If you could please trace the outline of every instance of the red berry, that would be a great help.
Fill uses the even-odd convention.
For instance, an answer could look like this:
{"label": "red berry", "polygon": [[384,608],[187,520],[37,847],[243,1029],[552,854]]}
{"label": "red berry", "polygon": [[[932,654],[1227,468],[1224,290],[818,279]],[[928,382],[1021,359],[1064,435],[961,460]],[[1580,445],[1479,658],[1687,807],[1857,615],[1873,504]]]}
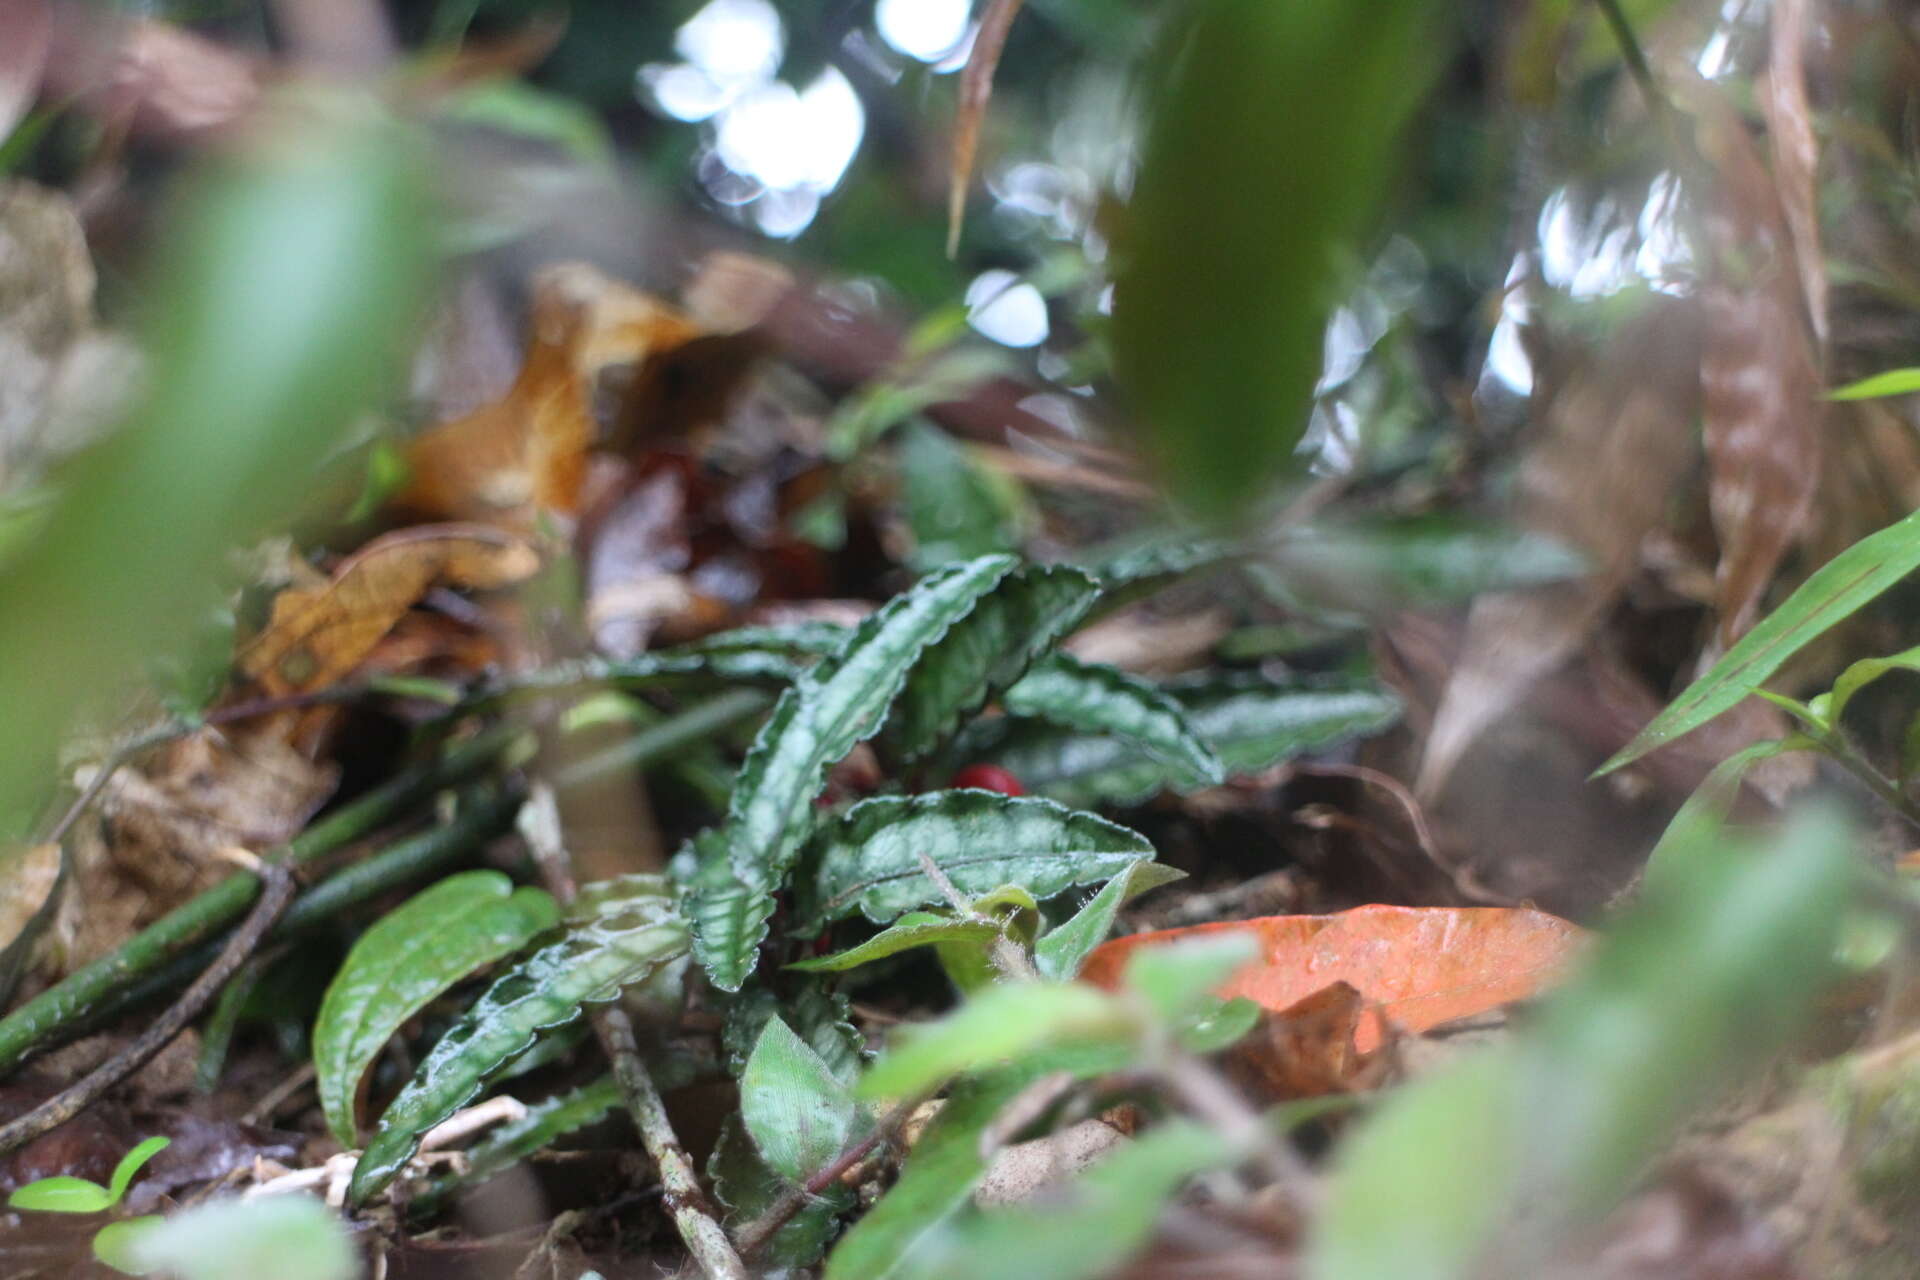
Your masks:
{"label": "red berry", "polygon": [[1025,789],[1015,775],[1000,766],[989,764],[972,764],[958,771],[952,778],[952,786],[959,788],[974,788],[988,790],[1015,797],[1025,795]]}

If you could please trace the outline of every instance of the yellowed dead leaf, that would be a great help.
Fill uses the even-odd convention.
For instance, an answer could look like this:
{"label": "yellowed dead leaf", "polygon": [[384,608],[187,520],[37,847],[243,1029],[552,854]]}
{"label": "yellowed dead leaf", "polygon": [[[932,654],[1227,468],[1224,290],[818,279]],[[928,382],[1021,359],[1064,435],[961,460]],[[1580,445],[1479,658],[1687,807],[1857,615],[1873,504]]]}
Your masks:
{"label": "yellowed dead leaf", "polygon": [[269,625],[238,655],[238,670],[271,697],[327,687],[351,673],[427,591],[439,584],[476,589],[497,589],[526,579],[538,568],[540,558],[525,539],[480,524],[445,524],[407,528],[377,538],[341,564],[324,587],[285,589],[275,600]]}

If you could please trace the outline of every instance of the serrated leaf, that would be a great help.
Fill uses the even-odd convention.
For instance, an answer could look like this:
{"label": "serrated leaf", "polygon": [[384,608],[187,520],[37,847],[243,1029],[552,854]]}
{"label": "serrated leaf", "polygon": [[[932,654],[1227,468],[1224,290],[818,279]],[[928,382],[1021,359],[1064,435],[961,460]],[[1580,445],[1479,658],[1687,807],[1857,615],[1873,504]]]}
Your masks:
{"label": "serrated leaf", "polygon": [[1149,1242],[1165,1205],[1194,1174],[1235,1164],[1240,1154],[1213,1129],[1190,1121],[1172,1120],[1105,1156],[1082,1174],[1048,1190],[1044,1205],[1018,1206],[980,1214],[948,1227],[911,1255],[896,1275],[930,1280],[959,1275],[1019,1276],[1024,1280],[1087,1280],[1112,1273]]}
{"label": "serrated leaf", "polygon": [[1697,728],[1751,694],[1791,656],[1920,567],[1920,511],[1850,546],[1807,579],[1783,604],[1735,643],[1712,669],[1693,683],[1618,753],[1600,767],[1596,776],[1611,772]]}
{"label": "serrated leaf", "polygon": [[1153,683],[1105,664],[1085,662],[1063,652],[1046,656],[1006,692],[1001,702],[1009,713],[1043,720],[1077,732],[1107,734],[1131,742],[1168,767],[1177,785],[1192,788],[1216,785],[1224,780],[1224,765],[1212,749],[1199,737],[1179,703]]}
{"label": "serrated leaf", "polygon": [[779,1016],[828,1064],[837,1079],[850,1085],[858,1076],[865,1050],[864,1037],[851,1025],[849,1000],[843,993],[829,988],[823,979],[800,980],[797,991],[788,987],[779,995],[757,983],[726,1000],[721,1042],[727,1054],[729,1072],[739,1075],[769,1018]]}
{"label": "serrated leaf", "polygon": [[1369,612],[1456,603],[1486,592],[1524,589],[1579,577],[1591,570],[1589,562],[1571,547],[1540,534],[1449,516],[1427,515],[1291,528],[1285,531],[1269,546],[1265,564],[1280,575],[1289,590],[1323,608]]}
{"label": "serrated leaf", "polygon": [[1159,863],[1141,861],[1116,876],[1074,915],[1039,939],[1034,948],[1034,962],[1041,977],[1063,982],[1076,976],[1088,955],[1106,939],[1122,904],[1155,887],[1183,878],[1185,873]]}
{"label": "serrated leaf", "polygon": [[802,934],[858,911],[882,925],[913,908],[945,900],[942,890],[927,877],[919,859],[926,854],[962,893],[975,898],[1011,881],[1039,899],[1116,874],[1131,863],[1154,855],[1147,838],[1093,814],[1075,811],[1039,797],[1013,798],[989,791],[949,790],[908,797],[878,797],[861,802],[824,825],[807,847],[806,870],[795,885],[795,914]]}
{"label": "serrated leaf", "polygon": [[912,668],[875,744],[884,758],[898,765],[912,764],[944,744],[970,716],[1017,681],[1037,658],[1049,651],[1084,618],[1101,591],[1098,582],[1086,572],[1066,565],[1027,565],[1011,573],[933,643]]}
{"label": "serrated leaf", "polygon": [[[790,1184],[763,1161],[736,1114],[726,1117],[706,1169],[719,1201],[728,1208],[727,1223],[736,1229],[752,1221],[772,1207],[788,1191]],[[835,1230],[840,1216],[853,1208],[857,1199],[852,1189],[836,1181],[818,1196],[810,1199],[765,1245],[755,1260],[775,1267],[792,1268],[808,1266],[819,1260]]]}
{"label": "serrated leaf", "polygon": [[855,1223],[831,1254],[825,1270],[825,1280],[881,1280],[894,1274],[915,1249],[966,1203],[987,1166],[979,1137],[1001,1108],[1044,1071],[1018,1068],[956,1085],[941,1110],[912,1149],[893,1187]]}
{"label": "serrated leaf", "polygon": [[696,874],[688,902],[696,955],[715,987],[737,991],[750,972],[773,905],[773,895],[811,826],[810,807],[829,766],[876,731],[922,655],[972,613],[981,599],[1014,573],[1018,562],[1011,556],[988,556],[937,571],[869,616],[847,639],[842,649],[805,674],[781,696],[741,767],[726,825]]}
{"label": "serrated leaf", "polygon": [[957,1074],[975,1071],[1039,1048],[1063,1044],[1109,1044],[1125,1041],[1133,1030],[1130,1018],[1112,997],[1089,986],[1072,983],[1022,982],[995,986],[967,1001],[955,1012],[938,1021],[904,1028],[897,1043],[878,1059],[861,1080],[856,1093],[862,1099],[901,1098],[925,1092]]}
{"label": "serrated leaf", "polygon": [[795,1183],[803,1183],[838,1156],[854,1137],[861,1115],[850,1091],[822,1059],[777,1016],[768,1020],[742,1075],[740,1114],[754,1145],[770,1168]]}
{"label": "serrated leaf", "polygon": [[[1229,775],[1256,772],[1301,755],[1380,731],[1398,721],[1402,706],[1392,693],[1375,683],[1280,682],[1252,673],[1213,676],[1162,686],[1183,708],[1190,726],[1217,755]],[[1030,720],[1010,718],[1005,723],[983,726],[969,752],[1008,768],[1032,791],[1078,807],[1140,803],[1163,790],[1183,788],[1165,765],[1129,741],[1114,736],[1074,734]]]}
{"label": "serrated leaf", "polygon": [[492,984],[428,1054],[415,1075],[387,1109],[357,1165],[347,1195],[356,1206],[387,1185],[414,1152],[422,1135],[473,1098],[493,1072],[528,1048],[541,1030],[571,1022],[583,1005],[612,999],[624,988],[660,974],[686,953],[686,930],[658,889],[658,877],[637,877],[642,891],[624,899],[603,889],[594,916],[565,926]]}
{"label": "serrated leaf", "polygon": [[355,1106],[364,1076],[395,1033],[421,1009],[475,971],[520,948],[534,936],[558,922],[559,911],[550,895],[537,888],[516,888],[506,874],[488,869],[455,874],[411,898],[370,927],[353,946],[325,993],[313,1029],[313,1057],[318,1095],[331,1132],[348,1149],[360,1145]]}
{"label": "serrated leaf", "polygon": [[531,1156],[566,1135],[595,1123],[624,1103],[616,1078],[610,1073],[581,1086],[529,1106],[524,1116],[501,1125],[467,1151],[467,1167],[460,1177],[462,1183],[478,1182]]}
{"label": "serrated leaf", "polygon": [[957,942],[987,944],[1002,934],[1001,926],[991,921],[959,919],[928,912],[910,912],[879,934],[856,946],[839,952],[790,964],[787,968],[807,972],[840,972],[918,947]]}
{"label": "serrated leaf", "polygon": [[1226,564],[1242,554],[1242,548],[1236,543],[1217,537],[1161,537],[1094,559],[1081,562],[1109,594],[1102,602],[1104,608],[1115,594],[1124,590],[1155,589],[1189,573]]}

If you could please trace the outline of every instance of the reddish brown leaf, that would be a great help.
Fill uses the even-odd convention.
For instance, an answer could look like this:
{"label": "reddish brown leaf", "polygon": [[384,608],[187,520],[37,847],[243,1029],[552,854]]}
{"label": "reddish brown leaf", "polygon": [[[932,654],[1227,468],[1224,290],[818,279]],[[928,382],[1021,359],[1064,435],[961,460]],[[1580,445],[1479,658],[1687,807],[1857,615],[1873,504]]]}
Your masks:
{"label": "reddish brown leaf", "polygon": [[1137,947],[1226,932],[1247,932],[1260,944],[1260,957],[1217,989],[1222,997],[1244,996],[1270,1010],[1285,1010],[1337,982],[1349,983],[1370,1003],[1354,1037],[1354,1047],[1364,1054],[1383,1041],[1383,1018],[1413,1033],[1534,995],[1560,973],[1588,935],[1582,928],[1543,912],[1505,908],[1414,908],[1372,905],[1326,916],[1277,916],[1241,922],[1223,922],[1119,938],[1094,950],[1081,974],[1086,980],[1111,988],[1119,982],[1128,957]]}
{"label": "reddish brown leaf", "polygon": [[413,478],[399,505],[431,516],[490,521],[523,528],[539,510],[571,516],[578,510],[588,451],[596,434],[591,395],[594,375],[610,365],[633,363],[679,347],[700,334],[696,324],[652,297],[606,277],[586,264],[568,263],[546,269],[536,281],[531,336],[521,371],[504,399],[425,433],[408,449]]}
{"label": "reddish brown leaf", "polygon": [[1282,1010],[1265,1012],[1256,1028],[1227,1052],[1222,1066],[1228,1075],[1248,1096],[1267,1102],[1344,1093],[1369,1086],[1373,1062],[1355,1047],[1367,1000],[1350,982],[1338,981]]}

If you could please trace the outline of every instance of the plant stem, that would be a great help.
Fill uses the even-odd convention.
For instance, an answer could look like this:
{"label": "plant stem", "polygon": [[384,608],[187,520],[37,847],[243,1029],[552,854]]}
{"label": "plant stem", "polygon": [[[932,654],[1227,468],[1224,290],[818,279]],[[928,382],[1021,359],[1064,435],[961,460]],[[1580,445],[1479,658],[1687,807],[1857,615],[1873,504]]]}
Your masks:
{"label": "plant stem", "polygon": [[[254,898],[260,879],[249,872],[230,876],[141,931],[112,953],[84,966],[0,1020],[0,1076],[9,1072],[116,991],[152,973],[240,918]],[[517,729],[494,729],[458,746],[431,763],[376,790],[313,825],[296,838],[266,856],[267,861],[290,869],[333,853],[398,818],[434,792],[488,769],[518,736]]]}
{"label": "plant stem", "polygon": [[1624,11],[1617,0],[1597,0],[1598,5],[1620,49],[1624,62],[1655,114],[1666,114],[1669,104],[1654,75],[1640,43]]}
{"label": "plant stem", "polygon": [[923,1097],[915,1097],[896,1104],[876,1125],[870,1134],[848,1147],[801,1186],[788,1188],[763,1214],[740,1230],[735,1240],[740,1257],[750,1261],[767,1245],[776,1233],[815,1197],[857,1165],[882,1143],[890,1140],[902,1128],[922,1102]]}
{"label": "plant stem", "polygon": [[242,926],[233,934],[216,962],[195,981],[175,1004],[124,1049],[76,1083],[24,1115],[0,1127],[0,1158],[73,1118],[155,1056],[198,1014],[251,954],[293,897],[295,884],[291,871],[283,865],[261,862],[259,875],[249,877],[262,887]]}
{"label": "plant stem", "polygon": [[[745,1280],[746,1272],[699,1183],[693,1161],[677,1137],[658,1090],[639,1055],[631,1020],[617,1002],[590,1009],[588,1018],[611,1063],[615,1078],[649,1157],[653,1160],[663,1186],[663,1199],[690,1254],[706,1275],[724,1280]],[[564,907],[575,896],[576,884],[563,836],[553,785],[541,783],[534,786],[520,824],[547,888]],[[663,730],[675,723],[671,721],[656,728]]]}
{"label": "plant stem", "polygon": [[551,780],[556,790],[566,790],[601,778],[619,770],[650,765],[764,711],[773,702],[773,695],[763,690],[741,688],[729,691],[642,730],[617,744],[559,770]]}

